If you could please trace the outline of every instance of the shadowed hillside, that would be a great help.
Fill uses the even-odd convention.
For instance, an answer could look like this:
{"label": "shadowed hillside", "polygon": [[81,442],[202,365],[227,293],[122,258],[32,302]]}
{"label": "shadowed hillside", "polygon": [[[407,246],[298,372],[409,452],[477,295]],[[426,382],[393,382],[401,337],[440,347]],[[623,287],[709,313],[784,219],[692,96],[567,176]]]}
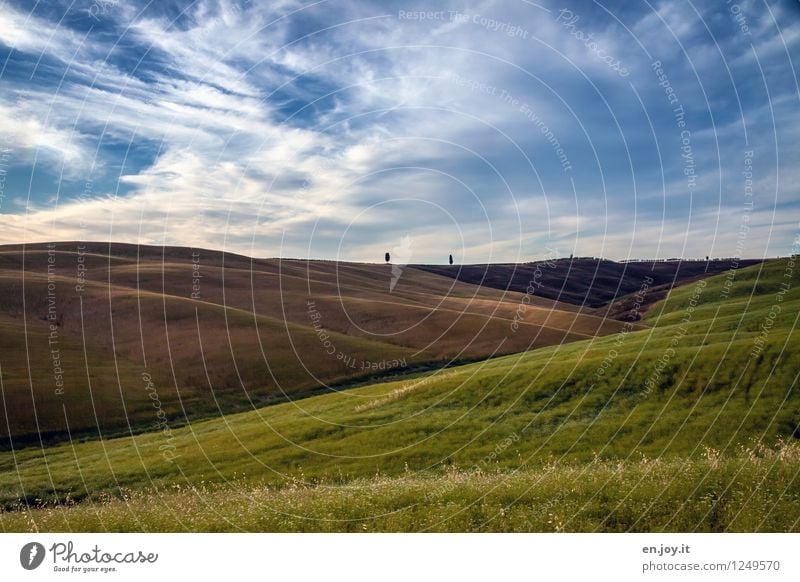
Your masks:
{"label": "shadowed hillside", "polygon": [[672,260],[661,262],[618,262],[596,258],[576,258],[518,264],[464,265],[445,266],[435,265],[414,265],[420,269],[476,285],[525,293],[533,283],[538,296],[577,305],[599,308],[638,290],[645,279],[653,278],[652,286],[661,288],[661,299],[670,288],[691,279],[715,274],[730,270],[735,265],[742,268],[759,263],[761,260],[738,260],[686,261]]}

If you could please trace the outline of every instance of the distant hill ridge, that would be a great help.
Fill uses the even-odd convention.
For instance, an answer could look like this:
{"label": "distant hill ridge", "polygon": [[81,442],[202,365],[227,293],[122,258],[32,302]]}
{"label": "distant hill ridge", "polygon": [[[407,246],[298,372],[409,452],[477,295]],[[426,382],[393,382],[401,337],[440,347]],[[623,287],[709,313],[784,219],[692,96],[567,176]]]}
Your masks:
{"label": "distant hill ridge", "polygon": [[695,278],[708,276],[761,263],[760,259],[679,260],[654,262],[650,261],[632,261],[620,262],[594,257],[579,257],[571,259],[560,259],[518,264],[417,265],[413,267],[467,283],[504,290],[526,293],[535,281],[535,295],[558,301],[594,308],[602,307],[638,290],[646,279],[652,278],[652,287],[673,286]]}

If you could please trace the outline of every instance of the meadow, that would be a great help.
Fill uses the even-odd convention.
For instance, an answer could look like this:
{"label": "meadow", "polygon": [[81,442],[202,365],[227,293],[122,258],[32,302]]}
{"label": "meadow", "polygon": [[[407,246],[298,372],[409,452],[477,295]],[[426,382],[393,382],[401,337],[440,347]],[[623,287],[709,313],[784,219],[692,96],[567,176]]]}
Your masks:
{"label": "meadow", "polygon": [[685,284],[644,312],[644,330],[632,325],[605,337],[556,345],[522,353],[200,421],[173,430],[0,453],[0,525],[6,530],[103,529],[216,531],[234,529],[280,531],[328,530],[407,531],[427,530],[620,531],[636,530],[795,531],[800,516],[797,443],[800,433],[797,390],[800,289],[794,259],[783,259]]}
{"label": "meadow", "polygon": [[623,461],[599,460],[576,464],[547,464],[538,469],[490,473],[454,468],[431,473],[361,478],[347,483],[298,481],[279,487],[243,480],[127,490],[116,496],[99,496],[91,502],[33,509],[21,505],[16,512],[0,513],[1,531],[184,532],[658,532],[800,532],[800,485],[800,444],[779,442],[775,447],[742,448],[722,459],[717,450],[705,449],[699,458],[666,460],[644,457]]}

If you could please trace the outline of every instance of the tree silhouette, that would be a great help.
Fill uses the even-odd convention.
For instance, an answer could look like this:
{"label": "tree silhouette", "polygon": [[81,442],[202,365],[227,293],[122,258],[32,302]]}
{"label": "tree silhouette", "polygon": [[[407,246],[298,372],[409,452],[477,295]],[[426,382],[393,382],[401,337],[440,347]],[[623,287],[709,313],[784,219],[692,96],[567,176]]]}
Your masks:
{"label": "tree silhouette", "polygon": [[385,262],[388,263],[390,262],[390,254],[391,253],[387,252],[385,254]]}
{"label": "tree silhouette", "polygon": [[451,253],[449,256],[449,264],[452,265],[453,265],[453,256]]}

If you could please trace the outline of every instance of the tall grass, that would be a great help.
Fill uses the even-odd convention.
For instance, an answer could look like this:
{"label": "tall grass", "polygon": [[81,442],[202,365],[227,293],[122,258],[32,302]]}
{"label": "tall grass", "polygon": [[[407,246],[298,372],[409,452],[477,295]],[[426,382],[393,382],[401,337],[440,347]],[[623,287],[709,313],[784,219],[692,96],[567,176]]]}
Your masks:
{"label": "tall grass", "polygon": [[202,482],[196,485],[124,490],[121,497],[107,496],[76,505],[30,508],[22,506],[0,515],[2,531],[133,531],[166,532],[181,531],[362,532],[476,531],[487,532],[624,532],[628,531],[779,532],[800,531],[800,444],[782,443],[772,449],[761,446],[742,448],[727,458],[710,449],[698,459],[595,460],[585,464],[554,464],[512,472],[487,472],[451,469],[433,474],[407,474],[396,477],[374,476],[347,483],[298,481],[279,487],[239,480],[223,484]]}

